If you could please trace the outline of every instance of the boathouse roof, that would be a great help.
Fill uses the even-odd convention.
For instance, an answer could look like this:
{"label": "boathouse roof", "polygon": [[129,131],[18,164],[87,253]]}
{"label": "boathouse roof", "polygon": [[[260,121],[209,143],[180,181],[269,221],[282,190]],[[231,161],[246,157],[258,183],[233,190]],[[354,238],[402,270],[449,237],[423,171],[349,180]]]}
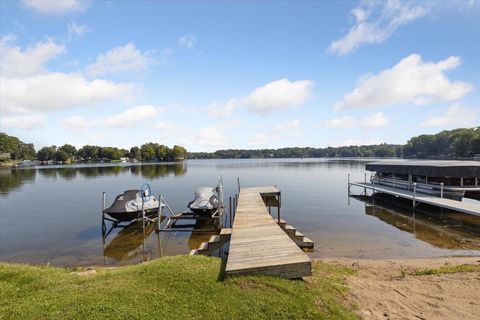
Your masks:
{"label": "boathouse roof", "polygon": [[420,175],[434,177],[480,177],[480,161],[463,161],[441,160],[391,160],[389,161],[379,161],[366,164],[366,170],[382,173],[397,174],[405,174]]}

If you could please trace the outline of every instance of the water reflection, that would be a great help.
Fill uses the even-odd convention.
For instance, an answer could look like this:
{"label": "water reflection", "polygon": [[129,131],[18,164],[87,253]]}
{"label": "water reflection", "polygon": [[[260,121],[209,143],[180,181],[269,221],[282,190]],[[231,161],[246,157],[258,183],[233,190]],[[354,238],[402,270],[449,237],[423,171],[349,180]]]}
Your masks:
{"label": "water reflection", "polygon": [[461,214],[449,210],[429,207],[419,207],[414,211],[407,209],[408,205],[404,202],[380,195],[377,195],[374,199],[362,197],[357,197],[365,202],[365,213],[393,226],[398,229],[415,235],[416,238],[439,248],[446,249],[476,250],[480,250],[480,217]]}
{"label": "water reflection", "polygon": [[101,166],[97,165],[91,166],[63,166],[45,167],[0,169],[0,194],[5,195],[14,190],[21,188],[25,183],[34,182],[37,172],[43,177],[49,180],[54,180],[61,179],[67,181],[72,181],[79,177],[88,178],[95,178],[101,176],[116,176],[127,173],[147,179],[153,179],[172,175],[177,176],[181,176],[186,174],[187,168],[185,163],[173,163],[169,164],[143,164],[133,165]]}
{"label": "water reflection", "polygon": [[36,169],[2,169],[0,172],[0,194],[5,197],[10,192],[19,188],[24,184],[29,182],[33,183],[35,181],[36,173]]}

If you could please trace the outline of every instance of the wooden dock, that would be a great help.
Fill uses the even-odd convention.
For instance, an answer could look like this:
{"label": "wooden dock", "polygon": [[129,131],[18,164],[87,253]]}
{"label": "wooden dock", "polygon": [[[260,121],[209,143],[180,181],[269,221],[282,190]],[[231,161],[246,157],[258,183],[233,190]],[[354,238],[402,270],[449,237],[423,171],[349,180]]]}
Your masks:
{"label": "wooden dock", "polygon": [[355,186],[372,190],[375,192],[379,192],[388,194],[410,200],[417,202],[461,212],[478,216],[480,216],[480,205],[466,202],[458,201],[446,198],[442,198],[416,192],[414,196],[414,192],[381,185],[364,182],[350,182],[349,185]]}
{"label": "wooden dock", "polygon": [[274,187],[257,187],[255,188],[241,188],[238,201],[230,242],[229,253],[225,271],[227,276],[250,274],[257,274],[278,276],[286,278],[299,278],[311,275],[311,260],[281,228],[270,215],[261,196],[280,196],[280,191]]}

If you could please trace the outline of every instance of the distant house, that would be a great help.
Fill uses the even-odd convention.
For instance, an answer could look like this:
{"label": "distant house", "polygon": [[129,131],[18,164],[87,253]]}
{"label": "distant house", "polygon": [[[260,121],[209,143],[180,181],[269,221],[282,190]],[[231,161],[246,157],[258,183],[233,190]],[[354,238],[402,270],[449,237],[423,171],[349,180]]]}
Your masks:
{"label": "distant house", "polygon": [[0,160],[10,160],[11,158],[11,154],[9,153],[0,153]]}

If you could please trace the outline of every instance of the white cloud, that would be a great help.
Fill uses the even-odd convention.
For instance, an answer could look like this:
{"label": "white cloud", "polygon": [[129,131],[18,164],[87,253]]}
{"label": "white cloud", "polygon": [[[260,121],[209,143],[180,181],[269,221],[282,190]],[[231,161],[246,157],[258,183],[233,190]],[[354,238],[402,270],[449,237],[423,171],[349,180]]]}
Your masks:
{"label": "white cloud", "polygon": [[104,124],[111,127],[130,127],[136,125],[154,117],[159,113],[165,111],[161,108],[158,108],[152,105],[141,105],[129,109],[114,116],[108,118],[103,121]]}
{"label": "white cloud", "polygon": [[134,44],[130,42],[124,46],[114,48],[98,56],[95,63],[88,65],[85,69],[86,74],[93,77],[110,74],[116,74],[124,72],[136,72],[144,70],[150,65],[155,62],[152,57],[153,51],[142,52],[137,49]]}
{"label": "white cloud", "polygon": [[206,127],[202,127],[199,131],[197,137],[196,137],[198,145],[211,149],[217,148],[221,148],[227,146],[227,140],[225,134],[219,130],[218,130],[216,126],[208,126]]}
{"label": "white cloud", "polygon": [[465,127],[477,124],[476,117],[477,117],[477,113],[476,109],[464,106],[460,104],[454,104],[447,109],[443,115],[430,117],[420,124],[424,127],[445,127],[443,128]]}
{"label": "white cloud", "polygon": [[377,145],[385,142],[377,139],[370,140],[360,139],[353,138],[355,139],[347,139],[339,142],[335,142],[328,144],[328,146],[333,147],[352,146],[372,145]]}
{"label": "white cloud", "polygon": [[267,145],[275,138],[281,140],[290,137],[299,137],[298,129],[300,125],[300,119],[292,119],[292,120],[277,125],[272,128],[267,132],[256,133],[248,142],[249,145],[259,147]]}
{"label": "white cloud", "polygon": [[271,134],[263,133],[257,133],[249,140],[248,144],[251,146],[264,146],[268,144],[271,140],[272,137]]}
{"label": "white cloud", "polygon": [[17,38],[13,35],[7,35],[0,38],[0,73],[1,77],[26,77],[48,72],[47,71],[44,66],[45,63],[63,53],[66,51],[65,47],[50,40],[46,42],[37,42],[34,46],[22,51],[20,47],[14,46],[12,44]]}
{"label": "white cloud", "polygon": [[342,55],[347,54],[353,51],[363,44],[368,43],[382,43],[391,36],[394,31],[403,25],[407,24],[425,15],[427,11],[424,7],[417,5],[413,6],[408,2],[404,2],[397,0],[390,0],[388,1],[374,1],[362,2],[360,6],[353,9],[351,12],[355,19],[355,23],[344,37],[332,42],[329,47],[329,51],[335,53]]}
{"label": "white cloud", "polygon": [[292,82],[287,79],[282,79],[270,82],[256,89],[247,96],[240,98],[233,98],[224,103],[217,102],[210,105],[207,109],[212,115],[219,116],[227,116],[234,112],[237,108],[244,107],[253,112],[264,115],[274,111],[297,107],[304,104],[310,96],[313,86],[313,82],[309,80],[301,80]]}
{"label": "white cloud", "polygon": [[197,44],[198,40],[194,35],[190,34],[186,34],[178,39],[178,43],[179,45],[188,49],[191,49]]}
{"label": "white cloud", "polygon": [[25,130],[31,130],[40,129],[45,127],[45,122],[46,118],[45,115],[18,115],[16,116],[5,116],[7,117],[2,116],[0,121],[1,127],[9,129],[13,128]]}
{"label": "white cloud", "polygon": [[349,116],[340,117],[332,119],[326,122],[326,125],[331,128],[383,128],[389,123],[389,119],[385,116],[383,112],[379,112],[368,116],[364,118],[356,118]]}
{"label": "white cloud", "polygon": [[40,42],[35,45],[24,50],[13,45],[14,36],[10,35],[0,39],[0,69],[1,73],[0,82],[0,112],[8,114],[35,112],[46,112],[67,109],[77,107],[86,107],[96,105],[106,101],[110,101],[128,97],[138,89],[132,84],[128,83],[116,83],[103,79],[88,80],[80,73],[70,73],[50,72],[45,68],[45,63],[66,51],[64,46],[57,44],[50,40],[46,42]]}
{"label": "white cloud", "polygon": [[444,72],[448,70],[456,68],[460,63],[460,57],[451,56],[447,59],[435,63],[431,62],[423,62],[420,55],[416,54],[412,54],[403,59],[391,69],[384,70],[377,75],[373,75],[369,74],[361,78],[356,88],[351,92],[345,95],[342,101],[336,103],[334,109],[338,111],[355,108],[369,108],[382,107],[405,103],[412,103],[416,105],[424,105],[439,102],[446,102],[460,99],[473,89],[473,85],[459,81],[455,81],[451,82],[446,76]]}
{"label": "white cloud", "polygon": [[92,121],[89,122],[82,117],[78,116],[72,116],[63,119],[62,122],[65,128],[76,131],[83,131],[91,128],[95,126],[100,123],[100,119]]}
{"label": "white cloud", "polygon": [[132,84],[117,84],[110,81],[99,79],[91,81],[85,79],[82,75],[74,73],[69,74],[61,73],[48,73],[50,74],[39,75],[26,78],[2,78],[0,87],[1,111],[9,113],[41,112],[54,111],[68,109],[75,107],[82,107],[93,106],[105,101],[114,100],[127,97],[134,93],[136,89]]}
{"label": "white cloud", "polygon": [[293,120],[283,123],[282,123],[274,127],[273,132],[281,132],[286,130],[290,130],[298,128],[300,124],[300,120],[298,119],[291,119]]}
{"label": "white cloud", "polygon": [[[63,124],[67,129],[71,129],[77,131],[82,131],[96,127],[107,127],[130,128],[142,124],[147,127],[149,120],[154,119],[158,114],[164,111],[164,108],[150,105],[140,105],[128,109],[115,115],[105,118],[99,118],[91,120],[87,120],[80,116],[75,116],[67,117],[62,120]],[[156,129],[161,129],[169,127],[168,123],[160,122],[152,127]]]}
{"label": "white cloud", "polygon": [[72,36],[80,37],[87,33],[91,31],[91,29],[86,25],[80,25],[75,22],[73,22],[68,25],[68,33]]}
{"label": "white cloud", "polygon": [[60,15],[72,12],[81,12],[85,10],[89,5],[91,1],[83,0],[22,0],[23,5],[28,8],[33,10],[41,14],[50,15]]}

